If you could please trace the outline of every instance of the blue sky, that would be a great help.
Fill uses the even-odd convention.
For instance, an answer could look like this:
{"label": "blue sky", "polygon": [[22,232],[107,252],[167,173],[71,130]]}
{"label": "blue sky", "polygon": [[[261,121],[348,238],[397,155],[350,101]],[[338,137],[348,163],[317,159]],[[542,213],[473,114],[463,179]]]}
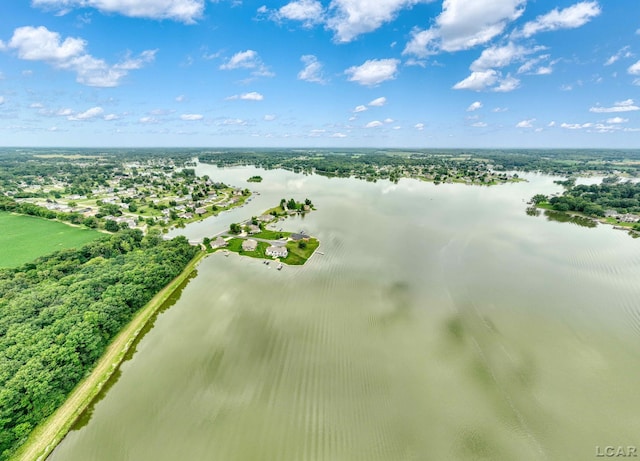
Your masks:
{"label": "blue sky", "polygon": [[228,0],[23,0],[2,2],[0,14],[0,145],[19,146],[378,147],[583,147],[640,148],[640,11],[637,0],[586,1],[484,0],[304,0],[271,2]]}

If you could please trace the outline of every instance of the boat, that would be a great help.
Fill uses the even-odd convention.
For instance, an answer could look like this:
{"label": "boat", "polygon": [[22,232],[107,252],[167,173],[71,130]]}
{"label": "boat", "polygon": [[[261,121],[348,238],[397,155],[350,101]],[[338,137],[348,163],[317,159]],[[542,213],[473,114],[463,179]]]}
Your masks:
{"label": "boat", "polygon": [[281,263],[277,266],[277,270],[281,270],[283,267],[283,263]]}
{"label": "boat", "polygon": [[317,251],[318,254],[323,255],[324,255],[324,253],[320,251]]}
{"label": "boat", "polygon": [[229,250],[225,250],[224,253],[227,258],[229,255]]}

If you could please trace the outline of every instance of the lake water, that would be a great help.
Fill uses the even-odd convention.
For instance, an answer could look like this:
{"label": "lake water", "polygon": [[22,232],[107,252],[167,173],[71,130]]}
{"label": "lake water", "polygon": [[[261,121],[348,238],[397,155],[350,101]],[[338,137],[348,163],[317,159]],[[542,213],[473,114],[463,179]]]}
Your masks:
{"label": "lake water", "polygon": [[[318,210],[302,218],[294,217],[281,224],[288,231],[305,230],[321,240],[321,247],[305,266],[271,270],[259,260],[215,254],[203,260],[175,303],[160,314],[114,382],[84,421],[64,439],[49,459],[58,461],[117,460],[325,461],[428,460],[595,460],[597,447],[640,444],[640,242],[606,225],[589,228],[526,215],[525,202],[535,194],[561,191],[549,176],[527,175],[528,182],[489,187],[433,184],[404,179],[397,184],[298,175],[281,170],[267,171],[246,167],[223,169],[200,164],[197,173],[260,192],[248,205],[181,230],[190,238],[202,238],[278,204],[281,198],[312,199]],[[260,184],[245,183],[254,173],[265,177]]]}

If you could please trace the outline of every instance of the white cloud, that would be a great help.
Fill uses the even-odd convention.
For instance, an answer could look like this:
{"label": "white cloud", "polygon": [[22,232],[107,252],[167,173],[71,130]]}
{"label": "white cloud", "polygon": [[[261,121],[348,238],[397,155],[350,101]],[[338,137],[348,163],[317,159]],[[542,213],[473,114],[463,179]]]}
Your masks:
{"label": "white cloud", "polygon": [[629,58],[633,56],[633,55],[629,50],[630,46],[626,46],[621,49],[615,54],[608,58],[604,65],[607,66],[611,65],[618,61],[621,58]]}
{"label": "white cloud", "polygon": [[385,97],[380,97],[373,100],[368,103],[368,106],[379,107],[383,106],[385,105],[387,100],[386,99]]}
{"label": "white cloud", "polygon": [[537,119],[530,119],[526,120],[523,120],[517,123],[516,126],[518,128],[533,128],[533,122]]}
{"label": "white cloud", "polygon": [[501,73],[493,69],[490,69],[485,71],[474,71],[465,79],[455,84],[452,88],[458,90],[488,91],[499,92],[509,92],[514,90],[519,87],[520,81],[517,79],[509,75],[503,77]]}
{"label": "white cloud", "polygon": [[384,123],[389,124],[389,123],[393,123],[394,121],[394,120],[390,118],[386,118],[384,121]]}
{"label": "white cloud", "polygon": [[523,13],[526,0],[475,0],[471,2],[467,0],[443,0],[443,12],[436,18],[435,25],[429,29],[423,30],[417,29],[413,31],[411,40],[406,46],[402,54],[411,54],[422,57],[442,51],[457,51],[471,48],[486,43],[498,35],[502,33],[508,23],[518,18]]}
{"label": "white cloud", "polygon": [[185,100],[185,96],[184,95],[180,95],[175,98],[176,103],[177,102],[183,102]]}
{"label": "white cloud", "polygon": [[492,109],[492,112],[497,113],[507,112],[508,110],[508,108],[498,107],[494,107],[496,108]]}
{"label": "white cloud", "polygon": [[196,121],[201,120],[205,117],[201,114],[183,114],[179,117],[184,121]]}
{"label": "white cloud", "polygon": [[632,75],[640,75],[640,61],[637,61],[636,63],[630,66],[627,70],[628,73]]}
{"label": "white cloud", "polygon": [[153,118],[155,117],[146,116],[145,117],[141,117],[139,120],[140,123],[146,124],[157,123],[157,119]]}
{"label": "white cloud", "polygon": [[274,121],[277,117],[275,115],[271,114],[265,114],[263,118],[264,121]]}
{"label": "white cloud", "polygon": [[224,64],[220,65],[220,69],[224,70],[228,70],[242,68],[254,68],[259,65],[259,57],[257,52],[253,50],[245,50],[247,51],[242,51],[235,54]]}
{"label": "white cloud", "polygon": [[475,127],[487,127],[488,125],[487,123],[482,121],[479,121],[474,123],[470,126]]}
{"label": "white cloud", "polygon": [[27,26],[15,29],[12,37],[8,44],[8,47],[16,50],[19,58],[26,60],[40,60],[55,63],[59,63],[62,68],[69,60],[84,54],[86,43],[83,39],[69,37],[61,41],[61,37],[58,33],[49,31],[45,26],[36,27]]}
{"label": "white cloud", "polygon": [[500,73],[492,69],[484,71],[473,71],[468,77],[454,85],[452,89],[463,89],[481,91],[496,84],[499,80]]}
{"label": "white cloud", "polygon": [[535,75],[548,75],[552,73],[553,72],[553,68],[550,66],[541,66],[535,71]]}
{"label": "white cloud", "polygon": [[297,0],[289,3],[280,8],[274,16],[277,19],[281,19],[294,20],[303,22],[306,26],[310,26],[323,20],[324,12],[322,4],[316,0]]}
{"label": "white cloud", "polygon": [[497,92],[509,92],[514,90],[518,88],[520,84],[520,80],[517,79],[508,75],[504,79],[500,80],[499,86],[493,88],[492,91]]}
{"label": "white cloud", "polygon": [[359,105],[355,107],[353,111],[355,113],[363,112],[368,110],[366,106],[364,105]]}
{"label": "white cloud", "polygon": [[345,138],[348,136],[345,134],[340,132],[336,132],[331,135],[332,138]]}
{"label": "white cloud", "polygon": [[533,71],[534,67],[540,63],[548,59],[551,56],[547,54],[546,55],[542,55],[528,60],[523,64],[519,67],[517,72],[518,74],[527,73],[536,73],[539,71]]}
{"label": "white cloud", "polygon": [[257,92],[248,92],[250,93],[246,93],[238,95],[233,95],[226,98],[224,99],[229,100],[241,100],[260,101],[264,99],[263,95]]}
{"label": "white cloud", "polygon": [[261,93],[255,92],[248,92],[250,93],[245,93],[240,95],[240,99],[243,100],[257,101],[261,101],[265,98],[264,97]]}
{"label": "white cloud", "polygon": [[608,107],[596,106],[589,109],[590,112],[599,113],[610,113],[627,112],[640,110],[640,107],[637,106],[632,99],[628,99],[623,101],[615,102],[612,107]]}
{"label": "white cloud", "polygon": [[[578,130],[585,129],[589,132],[608,133],[621,130],[621,127],[614,125],[607,125],[600,123],[594,123],[589,122],[581,124],[575,123],[563,123],[559,126],[562,128],[572,130]],[[628,131],[625,128],[624,131]]]}
{"label": "white cloud", "polygon": [[552,121],[548,123],[547,127],[554,127],[556,126],[556,122],[554,121]]}
{"label": "white cloud", "polygon": [[491,68],[504,67],[515,61],[521,60],[525,56],[542,50],[544,47],[527,48],[510,42],[504,46],[493,46],[483,50],[480,57],[471,64],[470,69],[474,71],[486,70]]}
{"label": "white cloud", "polygon": [[73,115],[69,115],[67,118],[72,121],[80,121],[89,120],[101,115],[104,111],[102,107],[94,107],[89,109],[84,112]]}
{"label": "white cloud", "polygon": [[230,118],[222,121],[222,125],[240,125],[240,126],[248,124],[244,120],[236,118]]}
{"label": "white cloud", "polygon": [[414,125],[414,128],[420,131],[424,130],[425,126],[423,123],[418,123]]}
{"label": "white cloud", "polygon": [[223,64],[219,68],[222,70],[247,69],[253,69],[252,74],[256,76],[273,77],[275,74],[268,70],[267,66],[262,61],[257,52],[253,50],[245,50],[235,54]]}
{"label": "white cloud", "polygon": [[5,98],[2,96],[0,96],[0,105],[4,104],[5,102]]}
{"label": "white cloud", "polygon": [[349,80],[367,86],[374,86],[387,80],[395,79],[397,71],[397,67],[400,61],[396,59],[377,59],[369,60],[359,66],[353,66],[347,69],[345,73],[350,76]]}
{"label": "white cloud", "polygon": [[358,36],[375,30],[383,24],[392,21],[402,9],[409,8],[416,4],[430,0],[377,0],[373,1],[365,0],[332,0],[329,7],[330,12],[330,16],[327,22],[327,27],[335,32],[335,39],[339,42],[350,42]]}
{"label": "white cloud", "polygon": [[86,42],[82,39],[69,37],[62,40],[60,34],[50,31],[45,26],[35,27],[28,26],[15,29],[13,36],[7,47],[16,50],[20,59],[46,62],[56,68],[76,72],[76,82],[90,86],[103,87],[113,87],[118,86],[123,78],[128,75],[129,71],[141,68],[145,64],[153,61],[157,50],[148,50],[133,58],[128,55],[124,61],[110,66],[103,60],[95,58],[85,52]]}
{"label": "white cloud", "polygon": [[588,22],[593,18],[599,15],[601,11],[597,1],[583,1],[561,10],[557,8],[544,15],[539,16],[533,21],[526,23],[523,27],[521,31],[515,33],[516,36],[520,36],[529,37],[540,32],[574,28],[580,27]]}
{"label": "white cloud", "polygon": [[483,107],[483,105],[480,101],[476,101],[472,103],[466,110],[470,112],[477,110]]}
{"label": "white cloud", "polygon": [[615,117],[611,118],[608,118],[606,122],[610,124],[619,124],[626,123],[630,120],[620,117]]}
{"label": "white cloud", "polygon": [[72,8],[79,8],[92,7],[106,13],[115,13],[130,17],[158,19],[169,19],[187,23],[192,23],[201,16],[204,10],[204,0],[32,0],[33,5],[55,10],[64,15]]}
{"label": "white cloud", "polygon": [[117,120],[120,118],[115,114],[108,114],[103,117],[103,119],[106,121],[110,121]]}
{"label": "white cloud", "polygon": [[327,82],[326,81],[323,76],[322,67],[324,66],[317,59],[315,55],[302,55],[301,60],[305,66],[298,74],[298,79],[310,82],[319,83],[323,84]]}
{"label": "white cloud", "polygon": [[[405,47],[402,53],[404,55],[411,54],[423,58],[429,55],[436,54],[439,52],[439,39],[440,37],[438,29],[429,29],[425,30],[415,29],[412,32],[412,37]],[[419,66],[421,61],[415,61],[415,62]]]}
{"label": "white cloud", "polygon": [[374,128],[378,127],[383,126],[383,123],[377,120],[369,122],[365,126],[365,128]]}
{"label": "white cloud", "polygon": [[69,108],[65,108],[63,109],[59,109],[56,113],[56,115],[61,116],[69,116],[73,114],[73,110]]}

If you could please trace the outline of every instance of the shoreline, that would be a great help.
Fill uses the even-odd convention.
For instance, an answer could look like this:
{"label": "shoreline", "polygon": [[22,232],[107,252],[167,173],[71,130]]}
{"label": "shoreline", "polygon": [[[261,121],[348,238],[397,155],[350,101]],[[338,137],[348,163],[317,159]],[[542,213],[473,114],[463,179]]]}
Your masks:
{"label": "shoreline", "polygon": [[158,310],[191,274],[202,259],[207,256],[207,252],[199,252],[187,265],[183,271],[156,294],[131,320],[112,341],[89,375],[84,378],[71,392],[63,404],[50,416],[33,430],[25,442],[9,460],[13,461],[29,461],[46,459],[67,434],[78,419],[91,404],[123,362],[142,331]]}

